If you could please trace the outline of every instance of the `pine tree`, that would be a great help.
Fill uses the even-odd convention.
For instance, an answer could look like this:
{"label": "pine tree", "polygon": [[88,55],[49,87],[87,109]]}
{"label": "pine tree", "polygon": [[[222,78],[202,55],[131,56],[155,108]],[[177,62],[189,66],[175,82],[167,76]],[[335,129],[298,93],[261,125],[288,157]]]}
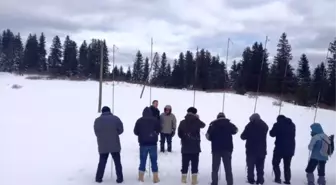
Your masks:
{"label": "pine tree", "polygon": [[78,76],[83,76],[88,77],[90,72],[89,70],[90,64],[89,66],[88,55],[88,47],[86,41],[84,40],[80,47],[79,51],[79,55],[78,62],[79,63],[78,68]]}
{"label": "pine tree", "polygon": [[149,78],[149,72],[150,74],[149,67],[149,58],[147,57],[146,56],[145,61],[143,72],[144,72],[142,77],[142,81],[143,83],[147,83],[147,79]]}
{"label": "pine tree", "polygon": [[304,105],[308,105],[308,102],[310,97],[309,93],[311,80],[311,75],[310,71],[309,62],[306,55],[304,54],[302,54],[298,64],[297,74],[298,82],[298,86],[296,94],[296,98],[299,104]]}
{"label": "pine tree", "polygon": [[60,39],[58,36],[55,36],[53,39],[52,45],[50,49],[50,54],[48,58],[49,71],[54,75],[58,75],[57,76],[61,74],[62,58],[62,47]]}
{"label": "pine tree", "polygon": [[126,73],[126,80],[127,82],[131,82],[132,78],[132,74],[130,66],[129,65]]}
{"label": "pine tree", "polygon": [[[277,54],[274,58],[274,61],[271,67],[270,76],[270,85],[271,83],[270,89],[272,89],[274,93],[285,93],[283,94],[289,93],[293,93],[295,86],[296,80],[295,82],[295,77],[294,75],[292,66],[290,64],[291,59],[292,61],[291,47],[288,41],[286,33],[283,33],[280,38],[277,47]],[[286,75],[285,73],[286,70]]]}
{"label": "pine tree", "polygon": [[69,77],[72,75],[70,75],[71,71],[70,69],[71,61],[70,57],[71,55],[71,51],[70,44],[71,46],[71,41],[69,36],[66,36],[63,46],[64,50],[63,51],[63,60],[61,68],[61,72],[62,70],[61,75],[65,75]]}
{"label": "pine tree", "polygon": [[14,52],[13,54],[14,46],[14,35],[12,31],[8,29],[4,31],[3,30],[1,47],[2,53],[2,60],[0,68],[0,71],[8,72],[12,72],[14,61]]}
{"label": "pine tree", "polygon": [[[180,77],[178,62],[175,58],[173,66],[171,81],[172,79],[171,83],[173,87],[181,88]],[[181,54],[180,55],[181,57]]]}
{"label": "pine tree", "polygon": [[320,97],[319,101],[323,103],[327,103],[325,99],[328,88],[327,72],[325,66],[323,62],[321,62],[315,69],[313,74],[312,77],[312,81],[310,87],[310,95],[313,102],[316,103],[319,95]]}
{"label": "pine tree", "polygon": [[110,64],[109,59],[109,54],[107,45],[105,39],[104,41],[100,41],[103,42],[103,77],[106,78],[109,76],[109,67],[110,66],[109,62]]}
{"label": "pine tree", "polygon": [[249,90],[249,80],[251,76],[251,72],[250,67],[253,53],[250,47],[246,47],[242,55],[241,66],[241,70],[240,68],[238,79],[239,83],[237,83],[237,87],[235,87],[239,90],[239,94],[242,94],[244,91]]}
{"label": "pine tree", "polygon": [[218,89],[223,89],[224,85],[224,79],[222,71],[222,67],[220,63],[220,59],[219,56],[215,57],[214,55],[211,60],[209,72],[209,86],[211,89],[215,89],[220,90]]}
{"label": "pine tree", "polygon": [[27,72],[38,72],[39,67],[38,63],[39,59],[38,50],[38,42],[37,37],[34,33],[34,35],[29,34],[26,44],[26,46],[24,52],[24,57],[23,61],[25,70]]}
{"label": "pine tree", "polygon": [[17,34],[14,39],[14,44],[13,48],[14,52],[13,54],[14,54],[12,70],[14,72],[21,72],[20,69],[23,65],[24,50],[20,34]]}
{"label": "pine tree", "polygon": [[159,63],[160,61],[159,54],[156,52],[153,58],[152,68],[151,82],[149,82],[153,85],[158,85],[159,81],[158,83],[159,69],[160,68]]}
{"label": "pine tree", "polygon": [[171,86],[172,76],[171,66],[170,63],[168,63],[165,71],[165,81],[166,87],[170,87]]}
{"label": "pine tree", "polygon": [[2,34],[0,34],[0,71],[2,71],[3,70],[4,60],[3,46],[2,41]]}
{"label": "pine tree", "polygon": [[161,61],[158,73],[158,83],[159,83],[158,85],[166,87],[165,80],[166,82],[165,76],[166,78],[165,71],[166,73],[167,62],[167,58],[165,53],[164,51],[161,57]]}
{"label": "pine tree", "polygon": [[46,43],[44,34],[42,32],[39,38],[38,47],[38,64],[39,68],[38,70],[39,72],[43,71],[47,71],[47,66],[46,53],[47,55],[45,47]]}
{"label": "pine tree", "polygon": [[185,86],[189,88],[193,85],[195,76],[195,63],[193,55],[191,51],[187,51],[185,55]]}
{"label": "pine tree", "polygon": [[335,100],[336,88],[335,84],[336,74],[335,75],[336,69],[336,37],[330,44],[329,48],[328,49],[329,53],[329,57],[327,59],[328,66],[327,70],[328,84],[329,86],[326,95],[326,99],[328,103],[328,105],[335,106]]}
{"label": "pine tree", "polygon": [[143,63],[143,59],[142,55],[140,51],[138,51],[136,55],[136,58],[133,65],[133,73],[132,75],[133,81],[138,83],[142,81],[143,77],[143,67],[144,67]]}

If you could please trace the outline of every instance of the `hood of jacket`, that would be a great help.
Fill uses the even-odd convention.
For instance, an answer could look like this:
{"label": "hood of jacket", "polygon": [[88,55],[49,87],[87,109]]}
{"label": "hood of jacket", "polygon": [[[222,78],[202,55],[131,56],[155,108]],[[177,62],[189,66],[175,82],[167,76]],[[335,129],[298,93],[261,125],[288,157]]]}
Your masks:
{"label": "hood of jacket", "polygon": [[321,134],[324,133],[322,126],[318,123],[315,123],[310,126],[310,127],[313,133],[317,134]]}
{"label": "hood of jacket", "polygon": [[142,113],[142,116],[145,117],[152,117],[153,115],[151,109],[149,107],[145,107]]}
{"label": "hood of jacket", "polygon": [[250,119],[251,122],[256,121],[262,120],[261,119],[261,118],[259,114],[257,113],[255,113],[251,115],[249,119]]}
{"label": "hood of jacket", "polygon": [[195,120],[199,119],[196,114],[191,113],[187,113],[185,117],[185,120]]}

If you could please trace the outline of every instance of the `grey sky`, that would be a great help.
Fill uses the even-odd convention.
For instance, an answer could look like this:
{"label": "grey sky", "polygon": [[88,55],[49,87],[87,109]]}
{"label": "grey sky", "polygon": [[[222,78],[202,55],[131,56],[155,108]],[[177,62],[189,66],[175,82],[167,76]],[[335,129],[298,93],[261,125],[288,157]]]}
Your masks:
{"label": "grey sky", "polygon": [[0,0],[0,30],[8,28],[15,32],[20,32],[24,39],[30,33],[45,33],[49,47],[52,39],[57,33],[63,40],[67,34],[80,45],[82,41],[94,38],[106,39],[111,56],[113,43],[119,47],[116,53],[116,64],[127,66],[133,62],[136,50],[141,50],[146,58],[150,53],[150,38],[154,37],[154,52],[166,52],[169,58],[173,59],[178,56],[179,52],[189,50],[196,51],[197,47],[208,49],[215,55],[220,55],[224,60],[226,52],[226,43],[228,37],[232,38],[233,44],[230,48],[229,62],[240,57],[245,46],[252,45],[255,41],[264,42],[266,34],[271,38],[267,46],[271,56],[275,55],[277,43],[282,32],[286,32],[293,50],[294,57],[292,64],[296,67],[297,61],[302,53],[306,53],[310,60],[313,68],[318,63],[324,60],[329,42],[336,36],[336,19],[335,15],[336,7],[335,0],[281,0],[191,0],[124,0],[62,0]]}

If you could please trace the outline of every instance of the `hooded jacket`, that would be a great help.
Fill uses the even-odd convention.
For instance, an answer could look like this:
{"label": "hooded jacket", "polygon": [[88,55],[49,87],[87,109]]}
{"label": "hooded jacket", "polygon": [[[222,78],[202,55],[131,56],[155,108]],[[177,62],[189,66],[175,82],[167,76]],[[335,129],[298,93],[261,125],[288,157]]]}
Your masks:
{"label": "hooded jacket", "polygon": [[237,127],[233,124],[231,123],[229,119],[227,119],[224,117],[220,117],[210,123],[206,136],[206,137],[211,143],[212,152],[232,152],[233,150],[233,140],[232,135],[235,135],[238,131]]}
{"label": "hooded jacket", "polygon": [[270,132],[270,136],[276,138],[275,143],[274,153],[277,155],[287,157],[294,156],[295,152],[295,148],[296,144],[295,140],[296,134],[296,129],[295,125],[292,121],[292,120],[282,115],[277,116],[277,121],[273,126]]}
{"label": "hooded jacket", "polygon": [[158,139],[158,135],[160,132],[160,124],[159,120],[155,117],[153,115],[150,108],[146,107],[143,111],[142,115],[144,115],[136,121],[134,129],[134,134],[138,136],[138,141],[140,146],[153,146],[157,145]]}
{"label": "hooded jacket", "polygon": [[181,140],[181,145],[182,145],[181,149],[181,153],[186,154],[194,154],[199,153],[201,152],[200,141],[201,143],[200,130],[201,129],[205,127],[205,123],[202,122],[196,115],[191,113],[187,113],[184,120],[181,121],[178,128],[178,135]]}
{"label": "hooded jacket", "polygon": [[246,126],[244,130],[241,135],[241,139],[246,141],[246,155],[259,156],[263,156],[267,155],[267,137],[268,127],[266,123],[260,118],[260,115],[255,113],[256,114],[251,115],[250,120],[250,121]]}
{"label": "hooded jacket", "polygon": [[308,144],[308,148],[311,152],[311,154],[310,158],[313,159],[320,161],[327,161],[328,159],[328,153],[327,153],[329,145],[331,142],[328,137],[324,132],[321,125],[319,123],[315,123],[310,126],[310,127],[312,131],[312,136],[309,146]]}
{"label": "hooded jacket", "polygon": [[176,118],[174,114],[172,113],[171,112],[172,109],[170,105],[168,105],[164,107],[166,108],[164,109],[168,109],[171,111],[168,114],[165,112],[160,115],[161,128],[161,133],[167,134],[171,134],[176,131]]}

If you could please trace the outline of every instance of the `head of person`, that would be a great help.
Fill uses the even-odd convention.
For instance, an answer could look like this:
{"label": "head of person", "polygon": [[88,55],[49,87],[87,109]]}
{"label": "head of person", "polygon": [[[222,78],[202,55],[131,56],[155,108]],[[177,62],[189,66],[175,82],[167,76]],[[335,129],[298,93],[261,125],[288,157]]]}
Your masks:
{"label": "head of person", "polygon": [[153,105],[156,109],[158,106],[158,100],[154,100],[152,103],[152,107]]}
{"label": "head of person", "polygon": [[310,126],[311,130],[311,135],[313,136],[317,134],[321,134],[324,133],[323,129],[321,125],[322,124],[316,123],[315,123]]}
{"label": "head of person", "polygon": [[191,107],[187,109],[187,113],[190,114],[197,115],[197,109],[195,107]]}
{"label": "head of person", "polygon": [[111,111],[109,107],[108,106],[104,106],[101,111],[103,113],[111,113]]}
{"label": "head of person", "polygon": [[150,108],[151,107],[146,107],[143,109],[142,116],[145,117],[152,117],[153,115],[152,116],[152,112]]}
{"label": "head of person", "polygon": [[171,114],[172,110],[172,107],[170,105],[166,105],[164,108],[165,115],[166,114],[168,115]]}
{"label": "head of person", "polygon": [[261,118],[259,114],[257,113],[255,113],[251,115],[249,119],[250,119],[250,122],[257,121],[259,121]]}
{"label": "head of person", "polygon": [[220,112],[219,114],[218,112],[217,119],[223,118],[226,118],[224,113],[223,112]]}

